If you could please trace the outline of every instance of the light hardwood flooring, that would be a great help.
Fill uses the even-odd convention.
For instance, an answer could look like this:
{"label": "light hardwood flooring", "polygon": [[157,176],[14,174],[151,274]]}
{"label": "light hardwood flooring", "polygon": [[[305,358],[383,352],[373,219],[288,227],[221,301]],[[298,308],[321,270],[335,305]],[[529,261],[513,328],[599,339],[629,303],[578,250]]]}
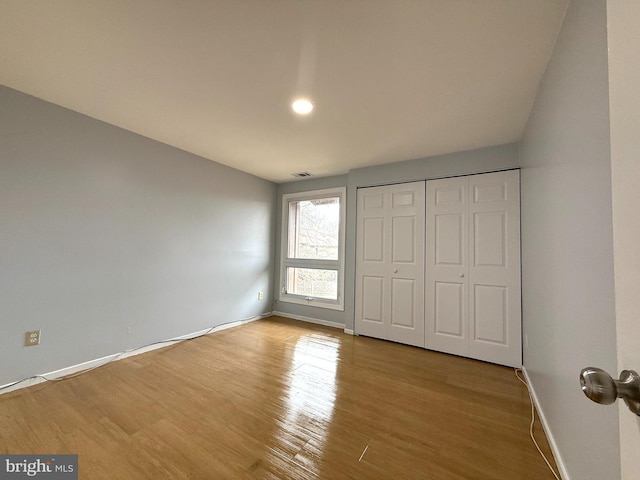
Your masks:
{"label": "light hardwood flooring", "polygon": [[[109,364],[75,378],[46,383],[0,396],[0,453],[79,454],[80,479],[417,479],[442,480],[526,479],[545,480],[553,477],[529,438],[530,405],[525,387],[517,380],[512,369],[364,337],[345,335],[341,330],[273,317]],[[550,452],[542,430],[538,427],[535,434],[549,457]]]}

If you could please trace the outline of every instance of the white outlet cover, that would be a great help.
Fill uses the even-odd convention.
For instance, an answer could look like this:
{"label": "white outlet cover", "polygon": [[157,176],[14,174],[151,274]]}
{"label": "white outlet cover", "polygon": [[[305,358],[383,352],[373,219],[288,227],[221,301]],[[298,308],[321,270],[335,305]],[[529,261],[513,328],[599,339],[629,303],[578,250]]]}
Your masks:
{"label": "white outlet cover", "polygon": [[40,344],[41,335],[41,331],[39,330],[35,330],[37,331],[29,331],[25,333],[24,347],[25,346],[36,346]]}

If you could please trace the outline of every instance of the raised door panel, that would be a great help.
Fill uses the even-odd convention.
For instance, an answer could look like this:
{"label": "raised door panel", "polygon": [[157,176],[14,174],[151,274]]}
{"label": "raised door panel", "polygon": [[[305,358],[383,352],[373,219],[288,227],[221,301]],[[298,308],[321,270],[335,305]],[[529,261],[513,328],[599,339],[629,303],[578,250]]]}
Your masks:
{"label": "raised door panel", "polygon": [[464,268],[466,244],[465,244],[465,230],[466,216],[461,213],[454,213],[452,214],[434,214],[434,255],[435,253],[434,264],[437,266],[451,266]]}
{"label": "raised door panel", "polygon": [[508,287],[488,285],[474,285],[473,305],[474,317],[474,341],[503,346],[507,345],[508,333],[509,328],[507,314],[508,309],[507,304]]}
{"label": "raised door panel", "polygon": [[436,334],[450,336],[460,338],[464,338],[464,330],[466,310],[466,296],[464,283],[439,282],[435,281],[434,301],[435,319],[434,330]]}
{"label": "raised door panel", "polygon": [[362,284],[362,299],[366,299],[366,301],[362,302],[362,320],[365,322],[373,322],[381,325],[383,321],[384,303],[383,305],[384,293],[384,277],[368,276],[364,276],[361,278]]}
{"label": "raised door panel", "polygon": [[416,329],[416,318],[414,305],[415,303],[415,279],[393,278],[391,282],[391,317],[390,322],[392,326],[403,328]]}
{"label": "raised door panel", "polygon": [[416,220],[415,216],[403,216],[392,218],[392,249],[391,258],[393,263],[416,264],[416,227],[415,229]]}
{"label": "raised door panel", "polygon": [[384,223],[385,219],[379,217],[363,218],[363,234],[362,261],[367,263],[376,262],[380,263],[384,262]]}
{"label": "raised door panel", "polygon": [[478,212],[474,214],[473,221],[474,232],[473,237],[475,241],[474,246],[473,258],[475,267],[494,267],[505,268],[507,255],[506,244],[507,237],[506,226],[506,212],[502,211],[495,211],[491,212]]}

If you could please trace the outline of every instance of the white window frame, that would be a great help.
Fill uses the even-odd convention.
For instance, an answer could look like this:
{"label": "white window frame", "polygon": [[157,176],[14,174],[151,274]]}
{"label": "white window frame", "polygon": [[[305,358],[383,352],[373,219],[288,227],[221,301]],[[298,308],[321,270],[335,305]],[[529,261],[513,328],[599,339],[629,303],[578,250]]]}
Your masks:
{"label": "white window frame", "polygon": [[[286,194],[282,195],[282,217],[280,278],[281,286],[278,301],[344,311],[344,283],[346,204],[346,186],[334,188]],[[302,259],[288,258],[289,226],[289,203],[324,198],[339,197],[340,208],[338,260]],[[289,267],[337,270],[337,300],[293,294],[286,291],[287,285],[286,269]]]}

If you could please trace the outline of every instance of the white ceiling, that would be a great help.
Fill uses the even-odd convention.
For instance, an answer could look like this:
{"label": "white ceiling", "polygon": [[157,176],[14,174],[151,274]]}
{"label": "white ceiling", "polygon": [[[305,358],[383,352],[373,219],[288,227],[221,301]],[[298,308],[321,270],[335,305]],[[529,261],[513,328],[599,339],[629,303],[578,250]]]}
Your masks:
{"label": "white ceiling", "polygon": [[[0,0],[0,83],[76,111],[275,182],[291,181],[293,172],[307,171],[320,176],[345,173],[350,169],[511,142],[520,139],[568,0],[61,0]],[[317,108],[308,118],[295,117],[289,106],[293,98],[301,94],[312,98]]]}

